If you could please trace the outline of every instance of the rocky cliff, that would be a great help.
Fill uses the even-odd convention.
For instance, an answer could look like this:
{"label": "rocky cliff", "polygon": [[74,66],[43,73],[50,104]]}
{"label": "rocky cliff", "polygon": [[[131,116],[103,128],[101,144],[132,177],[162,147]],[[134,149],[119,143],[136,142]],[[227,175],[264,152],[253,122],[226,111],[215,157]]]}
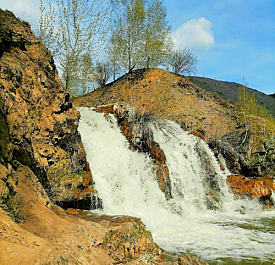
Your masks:
{"label": "rocky cliff", "polygon": [[62,204],[64,202],[78,203],[80,207],[89,208],[89,202],[85,205],[80,206],[81,201],[85,204],[85,196],[89,196],[93,190],[91,174],[85,155],[80,136],[77,130],[79,118],[79,113],[72,105],[69,95],[62,86],[51,54],[35,36],[26,22],[21,22],[10,12],[0,10],[0,93],[1,141],[0,162],[5,165],[11,164],[15,170],[19,164],[27,166],[37,175],[51,199]]}

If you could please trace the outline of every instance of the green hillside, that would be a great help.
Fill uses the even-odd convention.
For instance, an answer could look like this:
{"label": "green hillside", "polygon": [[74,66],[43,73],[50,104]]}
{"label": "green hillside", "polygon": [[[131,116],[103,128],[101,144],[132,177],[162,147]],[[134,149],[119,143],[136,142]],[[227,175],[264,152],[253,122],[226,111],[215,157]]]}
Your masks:
{"label": "green hillside", "polygon": [[[225,99],[227,99],[234,103],[238,100],[239,89],[242,88],[242,85],[237,83],[224,81],[218,81],[213,79],[202,77],[190,77],[189,79],[196,85],[208,91],[218,95]],[[254,93],[256,99],[259,104],[264,105],[272,114],[274,118],[275,116],[275,94],[271,95],[267,95],[251,88],[247,88],[250,92]]]}

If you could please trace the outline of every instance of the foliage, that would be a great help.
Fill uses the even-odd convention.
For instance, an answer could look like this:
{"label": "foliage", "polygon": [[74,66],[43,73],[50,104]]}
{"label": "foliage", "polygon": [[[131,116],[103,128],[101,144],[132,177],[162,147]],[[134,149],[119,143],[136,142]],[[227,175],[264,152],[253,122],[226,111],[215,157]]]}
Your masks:
{"label": "foliage", "polygon": [[107,55],[109,59],[110,63],[112,67],[113,78],[114,82],[116,79],[116,75],[121,69],[121,67],[119,63],[120,46],[119,45],[119,35],[117,35],[115,31],[114,31],[109,41],[109,43],[107,47],[107,51],[108,53]]}
{"label": "foliage", "polygon": [[275,152],[274,154],[275,141],[274,137],[275,133],[275,121],[273,117],[269,111],[265,107],[258,104],[253,93],[249,93],[249,92],[245,84],[239,92],[239,99],[237,103],[237,119],[239,124],[242,125],[243,124],[245,129],[245,133],[240,147],[242,148],[246,147],[248,154],[252,157],[251,162],[256,165],[260,165],[265,170],[265,174],[270,175],[274,175],[275,171],[274,164],[275,166]]}
{"label": "foliage", "polygon": [[197,62],[198,64],[197,56],[192,51],[192,50],[186,48],[183,50],[178,50],[171,52],[168,56],[168,63],[171,67],[173,72],[177,74],[182,74],[186,73],[189,74],[193,73],[193,74],[197,72],[196,68]]}
{"label": "foliage", "polygon": [[255,98],[254,94],[249,92],[246,85],[243,85],[242,89],[240,89],[239,94],[239,98],[237,104],[238,116],[238,120],[239,124],[244,124],[247,130],[251,130],[253,133],[260,132],[266,137],[270,136],[274,136],[275,130],[275,121],[271,114],[265,107],[258,104]]}
{"label": "foliage", "polygon": [[[107,15],[107,7],[103,0],[91,1],[93,0],[58,0],[54,9],[51,5],[48,12],[43,5],[41,0],[41,5],[40,9],[41,13],[38,34],[41,41],[52,51],[53,55],[57,61],[62,73],[62,80],[65,87],[73,95],[77,95],[77,87],[80,78],[82,83],[87,81],[87,78],[81,79],[79,76],[79,68],[85,54],[95,55],[97,50],[104,39],[103,23]],[[84,90],[86,89],[84,84]]]}
{"label": "foliage", "polygon": [[0,207],[4,209],[5,211],[9,212],[14,221],[20,223],[20,222],[25,220],[26,219],[26,215],[21,206],[22,206],[22,200],[14,189],[13,185],[7,180],[0,180]]}
{"label": "foliage", "polygon": [[125,72],[130,72],[134,69],[140,67],[157,67],[162,61],[162,59],[172,45],[171,46],[170,28],[166,19],[166,11],[161,1],[159,0],[153,0],[148,2],[144,0],[114,0],[112,1],[115,12],[114,24],[112,34],[110,39],[111,61],[115,71],[115,66],[119,64]]}
{"label": "foliage", "polygon": [[140,36],[143,30],[143,26],[146,14],[145,13],[145,9],[144,0],[114,0],[113,4],[115,12],[114,29],[112,36],[118,47],[119,59],[120,63],[125,71],[130,71],[137,65],[140,58],[142,40]]}
{"label": "foliage", "polygon": [[79,63],[78,81],[78,93],[82,94],[83,95],[87,94],[91,89],[92,88],[93,74],[93,65],[91,57],[88,53],[86,53],[82,55]]}
{"label": "foliage", "polygon": [[164,59],[166,54],[168,54],[173,46],[172,41],[170,37],[170,27],[166,19],[166,12],[165,8],[160,0],[153,0],[149,6],[146,12],[146,17],[144,29],[144,34],[143,38],[144,38],[142,50],[143,56],[142,64],[143,62],[144,67],[149,68],[156,67],[161,64],[164,64],[165,60]]}

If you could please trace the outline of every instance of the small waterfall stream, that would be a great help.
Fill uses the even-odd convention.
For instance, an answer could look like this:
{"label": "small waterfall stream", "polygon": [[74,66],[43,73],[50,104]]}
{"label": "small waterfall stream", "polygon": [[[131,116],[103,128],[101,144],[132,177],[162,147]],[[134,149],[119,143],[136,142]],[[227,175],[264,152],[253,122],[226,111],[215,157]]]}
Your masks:
{"label": "small waterfall stream", "polygon": [[[152,125],[155,140],[165,153],[170,174],[172,193],[172,199],[166,200],[164,195],[159,188],[156,177],[156,170],[150,158],[143,154],[129,150],[129,143],[122,134],[115,118],[110,114],[106,120],[102,113],[97,113],[87,108],[79,108],[81,116],[79,129],[98,193],[103,202],[103,209],[95,212],[111,215],[128,215],[141,218],[159,246],[169,251],[189,253],[197,255],[204,259],[217,260],[228,258],[239,260],[243,259],[252,261],[264,259],[270,262],[274,259],[275,245],[274,211],[263,211],[257,202],[249,200],[234,200],[226,185],[226,176],[231,173],[227,170],[222,171],[213,153],[203,141],[194,136],[182,131],[178,125],[172,122],[166,124],[172,132],[169,136],[165,136],[162,131]],[[214,196],[209,196],[212,192],[208,191],[214,189]],[[204,158],[208,160],[206,169]]]}

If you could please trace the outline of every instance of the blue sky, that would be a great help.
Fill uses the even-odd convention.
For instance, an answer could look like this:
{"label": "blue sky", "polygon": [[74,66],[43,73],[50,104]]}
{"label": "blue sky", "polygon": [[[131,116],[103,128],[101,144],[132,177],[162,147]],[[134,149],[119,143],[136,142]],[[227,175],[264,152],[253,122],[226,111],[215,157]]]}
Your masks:
{"label": "blue sky", "polygon": [[275,93],[275,0],[167,0],[163,0],[167,10],[167,17],[172,27],[173,36],[177,48],[183,48],[186,46],[194,50],[198,55],[199,62],[197,75],[231,82],[243,83],[244,77],[249,87],[256,89],[267,94]]}
{"label": "blue sky", "polygon": [[[211,78],[219,80],[236,82],[242,84],[244,76],[248,86],[267,94],[275,93],[275,0],[162,0],[167,9],[167,18],[172,27],[172,34],[176,48],[182,49],[186,47],[193,49],[198,55],[199,62],[197,75]],[[30,22],[35,29],[39,18],[39,0],[1,0],[0,7],[3,9],[8,9],[12,11],[21,18]]]}

